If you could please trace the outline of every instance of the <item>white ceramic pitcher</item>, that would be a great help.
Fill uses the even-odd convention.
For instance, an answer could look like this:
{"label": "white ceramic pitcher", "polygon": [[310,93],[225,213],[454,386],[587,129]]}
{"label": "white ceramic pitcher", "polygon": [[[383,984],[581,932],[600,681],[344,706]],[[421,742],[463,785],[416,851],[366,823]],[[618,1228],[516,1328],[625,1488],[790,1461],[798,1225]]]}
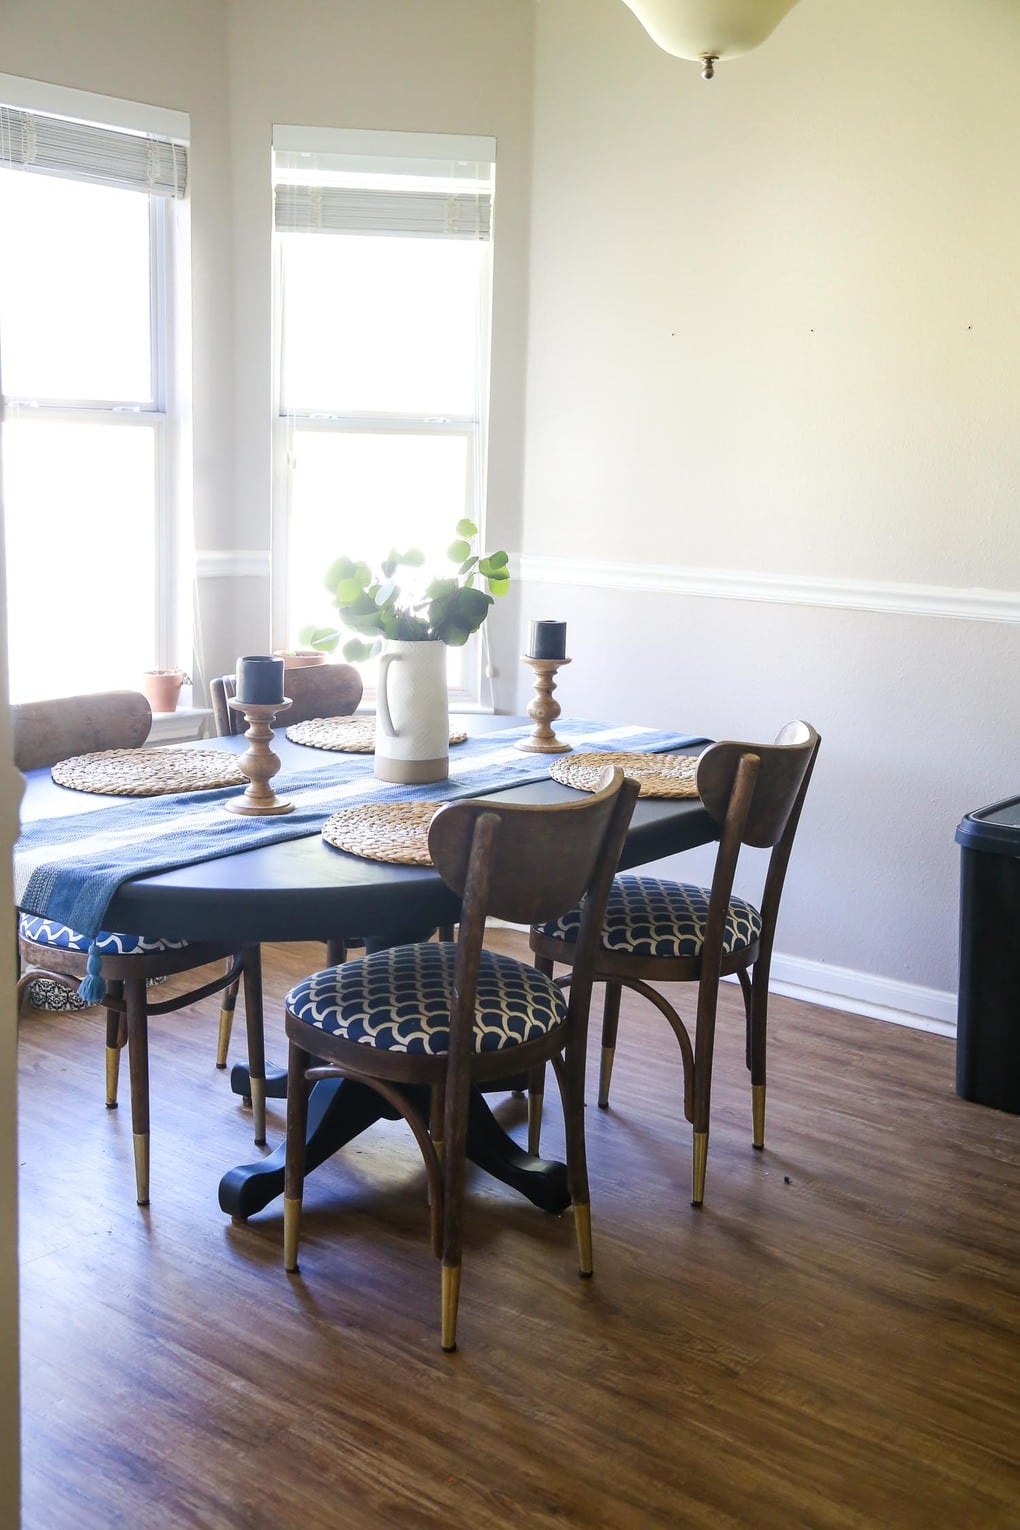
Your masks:
{"label": "white ceramic pitcher", "polygon": [[449,771],[449,722],[446,659],[446,645],[438,641],[384,640],[378,666],[374,775],[382,780],[404,784],[428,783],[447,779]]}

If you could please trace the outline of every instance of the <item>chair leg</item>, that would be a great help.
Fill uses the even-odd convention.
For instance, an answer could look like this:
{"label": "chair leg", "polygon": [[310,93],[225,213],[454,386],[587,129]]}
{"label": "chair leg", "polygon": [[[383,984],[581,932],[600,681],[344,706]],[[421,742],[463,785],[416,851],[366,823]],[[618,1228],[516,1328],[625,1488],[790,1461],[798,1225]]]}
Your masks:
{"label": "chair leg", "polygon": [[568,1043],[563,1055],[554,1059],[554,1066],[560,1088],[564,1117],[568,1184],[573,1210],[578,1256],[578,1271],[581,1278],[588,1278],[593,1274],[590,1198],[587,1170],[584,1119],[584,1083],[585,1061],[583,1048],[575,1043]]}
{"label": "chair leg", "polygon": [[693,1135],[693,1149],[692,1206],[699,1207],[703,1204],[707,1164],[709,1133],[705,1131],[695,1131]]}
{"label": "chair leg", "polygon": [[[430,1097],[428,1130],[441,1172],[442,1168],[444,1152],[445,1102],[445,1080],[432,1085]],[[431,1184],[427,1179],[427,1204],[432,1205]]]}
{"label": "chair leg", "polygon": [[260,947],[254,944],[243,950],[243,975],[248,1053],[249,1083],[253,1114],[254,1143],[258,1146],[266,1145],[266,1095],[263,1000]]}
{"label": "chair leg", "polygon": [[698,1207],[703,1205],[708,1154],[715,1027],[719,980],[717,976],[708,979],[704,978],[699,986],[698,1005],[694,1046],[694,1077],[692,1118],[693,1140],[692,1205]]}
{"label": "chair leg", "polygon": [[145,982],[143,978],[131,978],[124,981],[131,1103],[137,1203],[141,1206],[149,1205],[150,1144],[147,1005]]}
{"label": "chair leg", "polygon": [[292,1040],[289,1048],[288,1067],[287,1118],[284,1195],[284,1268],[289,1273],[299,1273],[298,1257],[300,1222],[303,1195],[309,1087],[305,1074],[312,1058]]}
{"label": "chair leg", "polygon": [[[528,1153],[533,1156],[539,1156],[541,1131],[544,1107],[545,1063],[532,1067],[528,1073]],[[535,968],[551,979],[554,973],[554,963],[548,957],[535,956]]]}
{"label": "chair leg", "polygon": [[539,1156],[541,1131],[544,1106],[545,1064],[539,1064],[528,1070],[528,1153],[535,1157]]}
{"label": "chair leg", "polygon": [[[106,1048],[105,1052],[106,1074],[106,1108],[110,1110],[118,1108],[118,1096],[120,1057],[127,1040],[127,1027],[125,1012],[106,1007]],[[123,984],[119,981],[111,981],[108,986],[108,999],[123,999]]]}
{"label": "chair leg", "polygon": [[608,1108],[610,1087],[617,1037],[622,989],[619,983],[607,982],[604,1003],[598,1098],[597,1102],[600,1109]]}
{"label": "chair leg", "polygon": [[463,1200],[466,1158],[468,1103],[468,1087],[466,1078],[455,1081],[452,1086],[448,1074],[446,1091],[442,1172],[443,1200],[442,1208],[441,1345],[444,1352],[455,1352],[459,1296],[461,1279]]}
{"label": "chair leg", "polygon": [[444,1352],[453,1353],[456,1349],[456,1333],[461,1273],[461,1267],[459,1263],[455,1266],[444,1263],[441,1272],[441,1346]]}
{"label": "chair leg", "polygon": [[752,1147],[763,1151],[764,1143],[766,1096],[766,1059],[768,991],[767,974],[759,973],[757,966],[752,977],[749,1007],[748,1048],[748,1064],[751,1075],[752,1122]]}
{"label": "chair leg", "polygon": [[[217,1044],[216,1065],[217,1069],[226,1069],[229,1046],[232,1031],[235,1009],[239,986],[239,981],[235,981],[224,990],[221,1001]],[[228,969],[231,964],[228,960]]]}

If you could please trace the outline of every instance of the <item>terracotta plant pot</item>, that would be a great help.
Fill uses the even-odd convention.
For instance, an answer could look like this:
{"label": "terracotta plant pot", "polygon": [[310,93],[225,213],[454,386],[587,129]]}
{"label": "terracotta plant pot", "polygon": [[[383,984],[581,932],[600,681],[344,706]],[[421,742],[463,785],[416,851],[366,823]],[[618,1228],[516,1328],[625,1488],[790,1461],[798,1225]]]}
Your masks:
{"label": "terracotta plant pot", "polygon": [[186,678],[184,671],[178,669],[146,671],[142,676],[142,690],[148,700],[153,713],[170,713],[176,710],[182,686]]}
{"label": "terracotta plant pot", "polygon": [[326,662],[327,657],[326,653],[312,649],[299,649],[295,650],[274,650],[274,657],[283,657],[285,670],[321,665]]}

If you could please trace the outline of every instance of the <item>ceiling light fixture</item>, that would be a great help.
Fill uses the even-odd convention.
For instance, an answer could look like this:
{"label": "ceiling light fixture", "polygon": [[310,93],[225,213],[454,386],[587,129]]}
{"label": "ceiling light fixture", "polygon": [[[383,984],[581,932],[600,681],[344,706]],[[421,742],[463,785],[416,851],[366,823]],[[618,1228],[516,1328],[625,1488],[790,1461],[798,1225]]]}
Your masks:
{"label": "ceiling light fixture", "polygon": [[658,46],[672,55],[702,63],[702,78],[712,79],[716,62],[737,57],[756,48],[769,37],[797,0],[624,0]]}

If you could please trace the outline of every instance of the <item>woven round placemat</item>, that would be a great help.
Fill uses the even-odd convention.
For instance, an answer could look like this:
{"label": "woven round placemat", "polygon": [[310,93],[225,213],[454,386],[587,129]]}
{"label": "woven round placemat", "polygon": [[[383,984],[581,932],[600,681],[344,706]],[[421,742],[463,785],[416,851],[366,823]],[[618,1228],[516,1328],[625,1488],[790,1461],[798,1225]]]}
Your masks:
{"label": "woven round placemat", "polygon": [[[294,724],[286,729],[286,736],[292,742],[326,750],[359,753],[373,753],[375,744],[375,721],[373,717],[342,716],[331,718],[317,718]],[[466,742],[467,735],[465,731],[455,730],[449,733],[450,746]]]}
{"label": "woven round placemat", "polygon": [[695,798],[698,794],[694,778],[699,757],[681,755],[615,752],[591,752],[558,759],[550,767],[551,777],[561,783],[584,791],[595,791],[602,773],[607,766],[619,766],[630,777],[639,781],[640,796],[659,798]]}
{"label": "woven round placemat", "polygon": [[364,858],[398,864],[432,866],[427,839],[430,821],[441,805],[438,801],[416,801],[370,804],[341,810],[331,816],[322,827],[322,837],[334,847]]}
{"label": "woven round placemat", "polygon": [[103,751],[72,757],[52,766],[51,777],[58,784],[79,791],[101,794],[143,797],[247,784],[247,778],[241,771],[233,754],[210,750],[136,748]]}

